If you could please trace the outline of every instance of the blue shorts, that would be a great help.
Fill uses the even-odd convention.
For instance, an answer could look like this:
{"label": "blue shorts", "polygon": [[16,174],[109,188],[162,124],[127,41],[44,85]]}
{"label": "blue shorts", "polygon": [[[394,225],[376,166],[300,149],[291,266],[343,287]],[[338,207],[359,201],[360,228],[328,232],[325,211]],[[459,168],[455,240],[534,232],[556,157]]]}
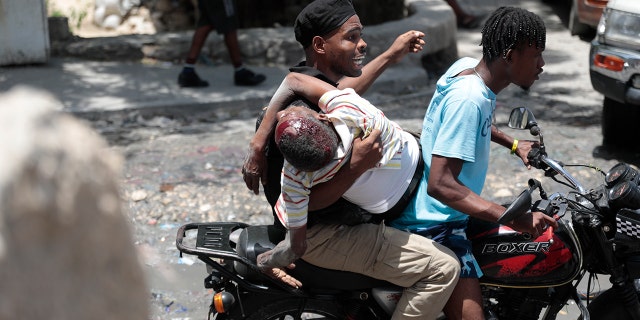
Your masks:
{"label": "blue shorts", "polygon": [[471,241],[467,239],[465,230],[466,228],[466,221],[458,221],[454,222],[449,222],[426,228],[419,229],[411,232],[431,239],[447,247],[453,251],[458,258],[461,264],[461,278],[480,278],[483,274],[472,252],[472,246]]}

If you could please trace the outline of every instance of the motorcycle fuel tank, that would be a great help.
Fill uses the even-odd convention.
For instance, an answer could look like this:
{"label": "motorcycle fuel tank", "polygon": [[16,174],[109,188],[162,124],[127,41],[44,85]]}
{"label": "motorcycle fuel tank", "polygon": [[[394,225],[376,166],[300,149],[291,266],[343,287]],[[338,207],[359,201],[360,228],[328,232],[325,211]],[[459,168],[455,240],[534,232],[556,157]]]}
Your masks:
{"label": "motorcycle fuel tank", "polygon": [[530,239],[529,235],[519,233],[505,226],[471,218],[468,224],[467,235],[473,244],[473,253],[484,274],[480,280],[483,284],[514,287],[537,287],[561,285],[573,279],[579,271],[582,259],[580,249],[575,236],[565,221],[558,221],[559,227],[556,231],[549,227],[542,235],[535,239]]}

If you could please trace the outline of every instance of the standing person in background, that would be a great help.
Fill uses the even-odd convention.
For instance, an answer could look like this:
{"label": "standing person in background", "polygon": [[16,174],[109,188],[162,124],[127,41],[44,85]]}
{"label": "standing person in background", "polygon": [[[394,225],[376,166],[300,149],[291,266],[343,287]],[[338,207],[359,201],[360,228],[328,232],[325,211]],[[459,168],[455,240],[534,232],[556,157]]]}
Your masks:
{"label": "standing person in background", "polygon": [[[545,50],[546,32],[544,23],[540,17],[521,8],[501,7],[489,17],[482,31],[483,55],[481,61],[471,58],[463,58],[454,63],[438,81],[435,92],[425,114],[420,140],[425,167],[424,173],[416,194],[399,218],[391,222],[391,226],[428,237],[452,249],[457,255],[462,267],[461,277],[444,309],[447,319],[484,319],[479,281],[482,272],[471,251],[472,247],[465,233],[469,216],[495,223],[506,209],[500,205],[482,198],[481,194],[489,165],[490,143],[495,142],[509,149],[529,167],[527,156],[534,142],[516,140],[499,130],[492,122],[496,104],[496,95],[512,83],[527,90],[538,79],[545,63],[541,53]],[[537,237],[549,226],[557,227],[556,220],[539,212],[532,212],[506,224],[510,228]]]}
{"label": "standing person in background", "polygon": [[237,35],[238,21],[236,11],[235,0],[198,0],[199,17],[188,54],[183,69],[178,78],[178,83],[180,87],[207,87],[210,83],[201,79],[195,71],[195,65],[205,42],[210,32],[215,28],[218,33],[223,35],[225,44],[233,66],[235,70],[234,75],[234,83],[238,86],[254,86],[263,82],[267,78],[261,74],[257,74],[243,66]]}

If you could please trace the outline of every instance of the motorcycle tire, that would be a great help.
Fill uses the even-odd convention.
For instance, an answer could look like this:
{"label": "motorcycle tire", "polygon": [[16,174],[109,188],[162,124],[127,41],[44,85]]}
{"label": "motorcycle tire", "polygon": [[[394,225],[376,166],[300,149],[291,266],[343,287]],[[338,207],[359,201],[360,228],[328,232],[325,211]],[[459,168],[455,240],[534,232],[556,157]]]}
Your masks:
{"label": "motorcycle tire", "polygon": [[[346,319],[346,314],[340,310],[339,306],[334,301],[312,300],[306,300],[293,298],[280,301],[264,306],[245,319],[250,320],[261,320],[310,319]],[[303,315],[299,314],[301,306],[304,304]]]}
{"label": "motorcycle tire", "polygon": [[[601,294],[589,304],[588,308],[591,319],[602,320],[632,320],[632,318],[618,297],[617,293],[612,290],[607,290]],[[577,320],[583,320],[582,315]]]}

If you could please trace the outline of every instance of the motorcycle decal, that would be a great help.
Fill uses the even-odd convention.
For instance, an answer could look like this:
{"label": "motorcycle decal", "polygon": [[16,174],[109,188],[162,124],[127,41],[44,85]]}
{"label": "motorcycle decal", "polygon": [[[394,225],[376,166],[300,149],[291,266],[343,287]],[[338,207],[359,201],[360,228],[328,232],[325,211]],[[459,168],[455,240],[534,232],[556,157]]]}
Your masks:
{"label": "motorcycle decal", "polygon": [[552,240],[547,242],[538,242],[520,243],[516,242],[506,243],[487,243],[482,250],[482,253],[502,253],[506,254],[523,253],[549,252],[549,248],[552,246]]}
{"label": "motorcycle decal", "polygon": [[482,270],[488,275],[500,278],[512,276],[517,276],[526,278],[540,276],[548,274],[554,270],[560,268],[574,257],[567,246],[550,230],[546,232],[535,241],[527,242],[516,242],[486,243],[481,254],[502,255],[507,255],[508,257],[494,260],[482,266]]}
{"label": "motorcycle decal", "polygon": [[617,216],[616,218],[617,232],[632,238],[640,239],[640,223],[629,218],[625,217]]}

